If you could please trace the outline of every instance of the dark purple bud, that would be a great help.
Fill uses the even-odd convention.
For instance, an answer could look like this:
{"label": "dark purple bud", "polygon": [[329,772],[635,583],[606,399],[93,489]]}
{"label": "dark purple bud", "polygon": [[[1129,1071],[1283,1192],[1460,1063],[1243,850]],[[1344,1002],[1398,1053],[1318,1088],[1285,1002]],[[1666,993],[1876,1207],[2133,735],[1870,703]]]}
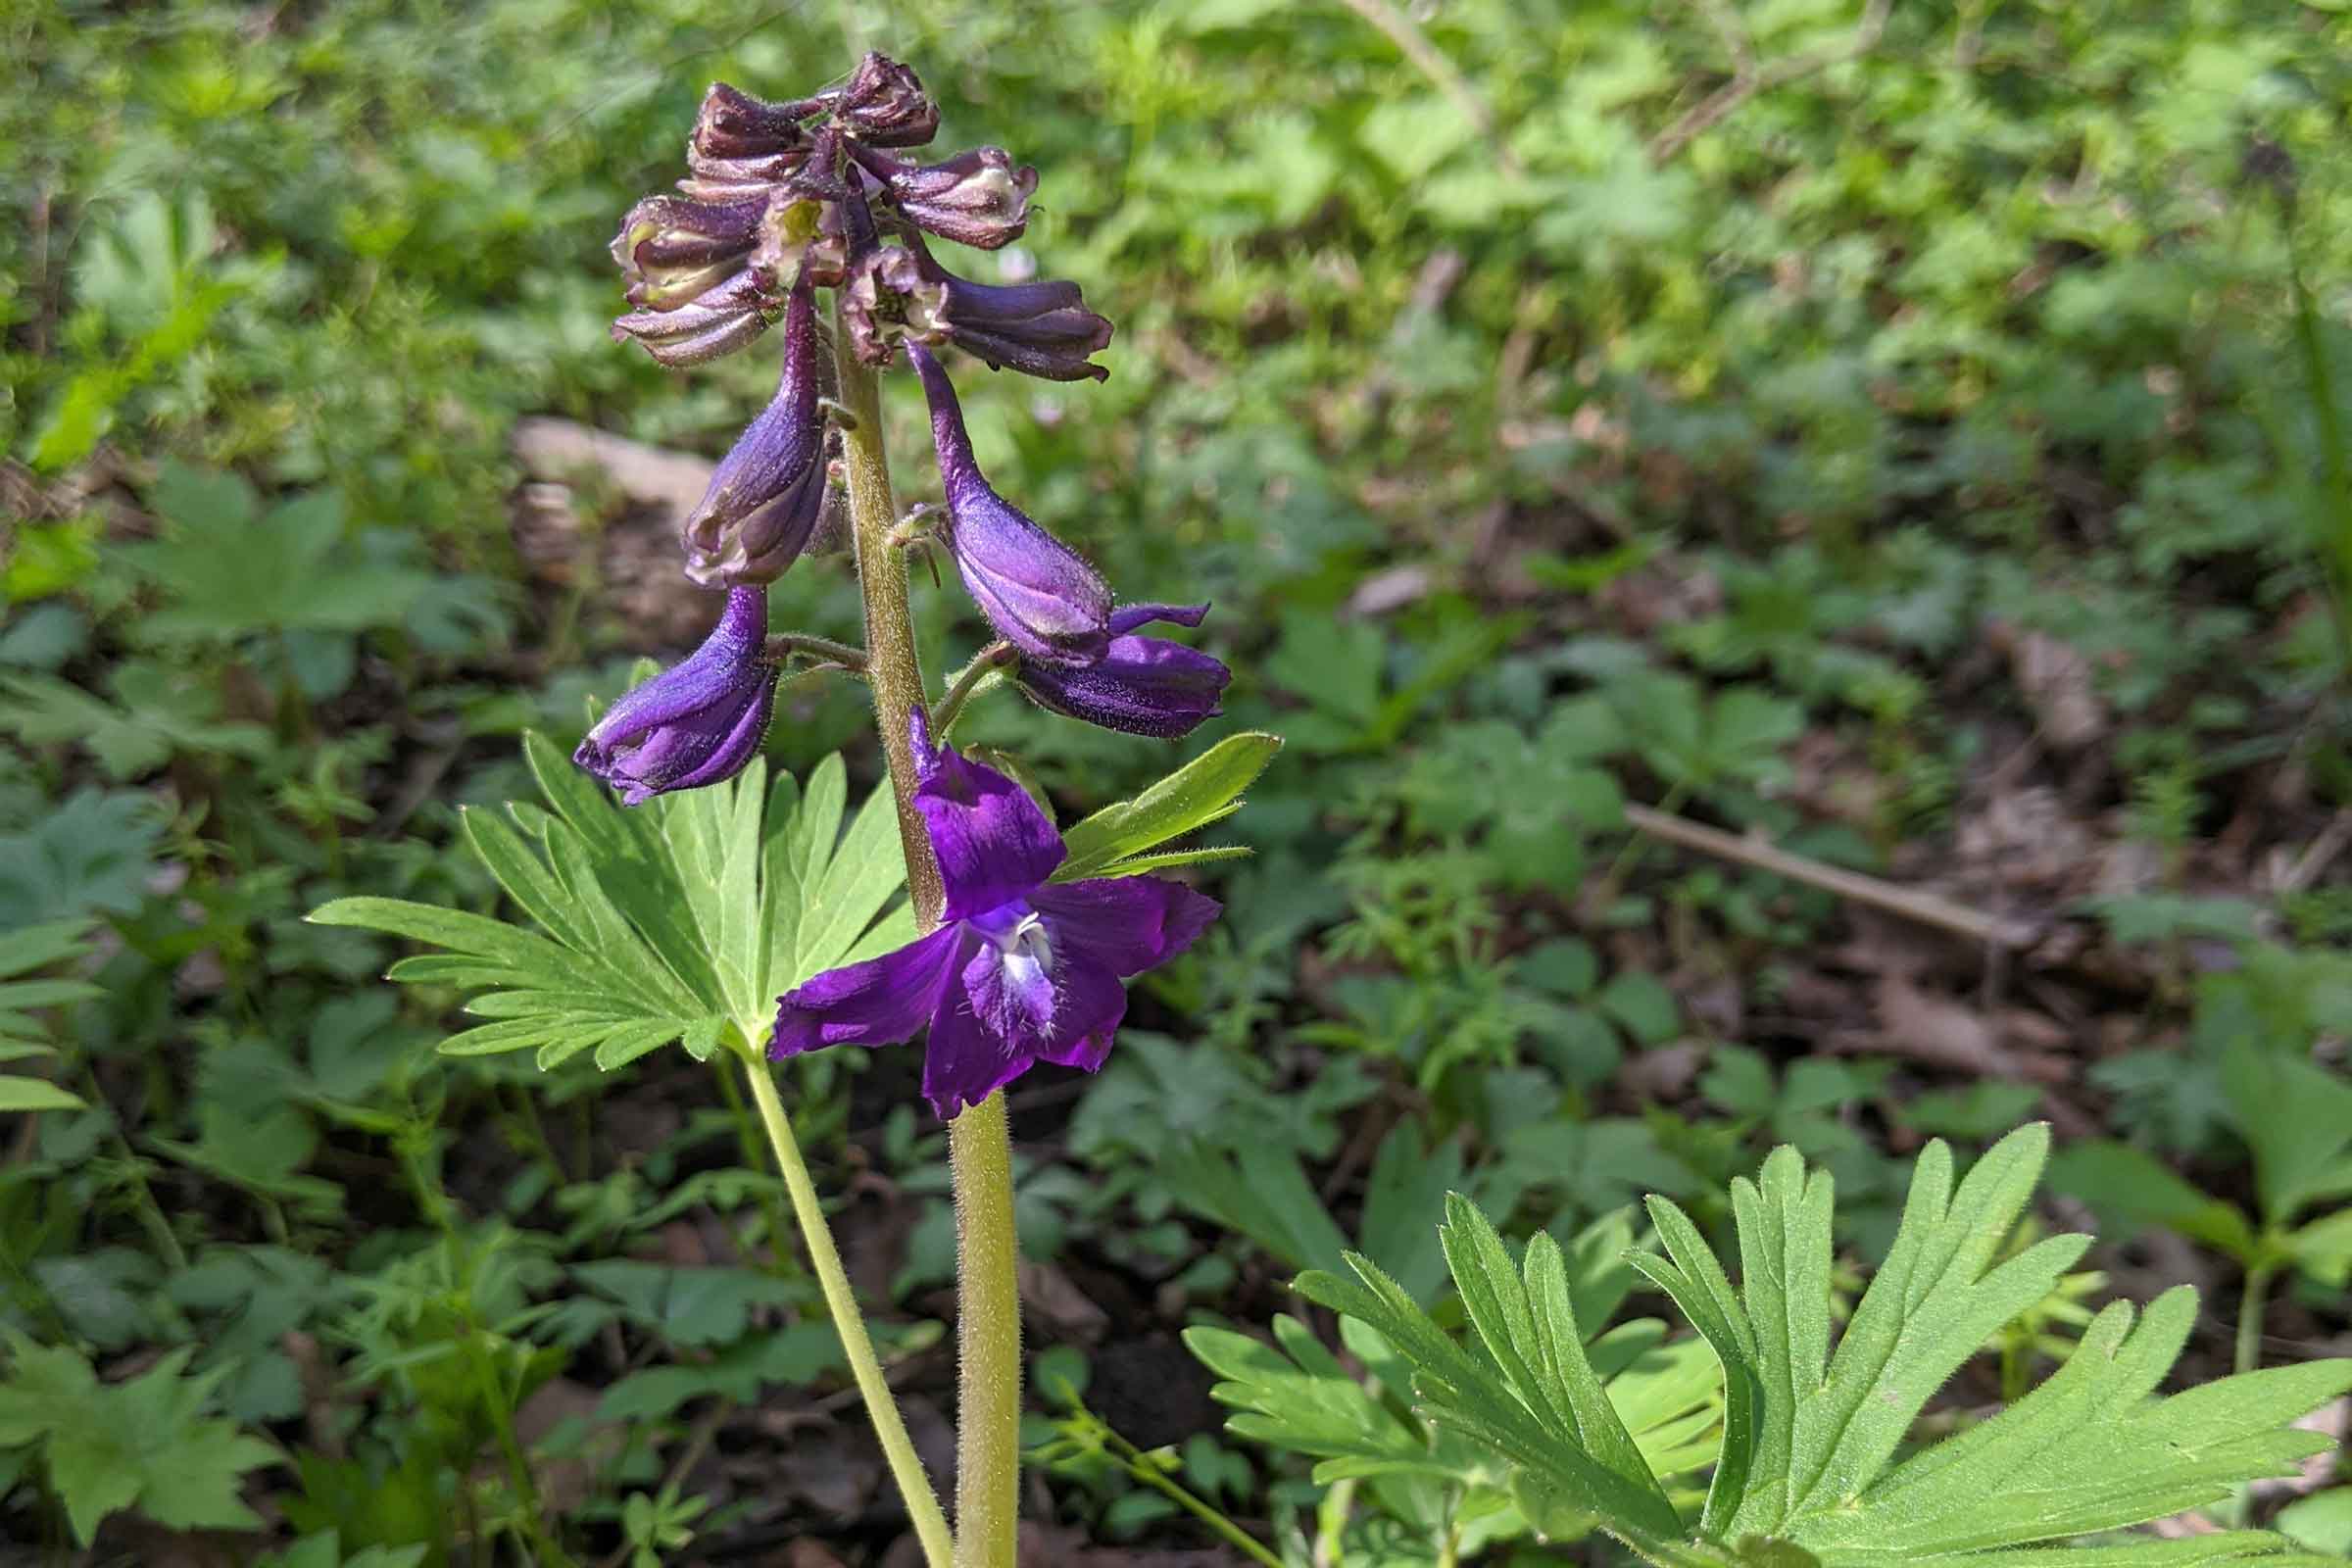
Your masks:
{"label": "dark purple bud", "polygon": [[852,147],[853,156],[883,184],[885,196],[909,221],[943,238],[984,249],[997,249],[1018,237],[1026,228],[1028,200],[1038,184],[1034,168],[1013,166],[1004,149],[983,146],[935,165],[904,165],[862,148]]}
{"label": "dark purple bud", "polygon": [[1019,686],[1044,707],[1070,717],[1119,732],[1163,739],[1181,738],[1204,720],[1221,714],[1220,698],[1230,679],[1229,668],[1208,654],[1163,638],[1133,635],[1135,628],[1157,621],[1197,627],[1208,606],[1140,605],[1116,611],[1107,622],[1110,639],[1105,656],[1095,664],[1073,667],[1023,662],[1017,677]]}
{"label": "dark purple bud", "polygon": [[825,424],[818,409],[819,360],[811,286],[805,278],[792,290],[785,320],[784,363],[776,395],[719,463],[702,500],[680,525],[687,577],[706,587],[762,585],[778,578],[806,549],[820,515],[826,484]]}
{"label": "dark purple bud", "polygon": [[996,630],[1028,660],[1048,664],[1088,664],[1102,659],[1109,643],[1110,594],[1104,582],[1084,560],[1000,497],[978,470],[953,387],[940,363],[920,345],[909,342],[906,349],[926,392],[949,515],[944,534],[964,585]]}
{"label": "dark purple bud", "polygon": [[763,198],[806,167],[808,155],[804,149],[757,157],[738,159],[714,159],[690,151],[688,158],[690,177],[678,182],[678,189],[691,199],[706,203],[726,203]]}
{"label": "dark purple bud", "polygon": [[731,589],[718,625],[694,655],[620,697],[590,730],[573,755],[574,764],[622,793],[623,804],[634,806],[657,794],[721,782],[741,770],[759,751],[772,709],[779,668],[763,657],[767,618],[764,588]]}
{"label": "dark purple bud", "polygon": [[886,364],[900,335],[929,346],[951,342],[998,368],[1008,368],[1049,380],[1104,379],[1109,371],[1088,359],[1107,346],[1114,328],[1106,318],[1085,309],[1079,284],[1056,280],[1008,285],[985,284],[954,274],[938,265],[918,244],[913,247],[882,247],[855,265],[845,287],[844,314],[855,350],[866,364]]}
{"label": "dark purple bud", "polygon": [[875,51],[866,54],[833,108],[836,122],[864,144],[877,147],[911,147],[927,144],[937,131],[940,116],[936,103],[927,95],[913,70]]}
{"label": "dark purple bud", "polygon": [[674,368],[700,364],[743,347],[761,335],[781,312],[780,300],[768,291],[762,278],[750,271],[739,272],[684,306],[669,311],[642,310],[623,315],[612,323],[612,334],[615,341],[637,340],[659,364]]}
{"label": "dark purple bud", "polygon": [[667,195],[641,200],[625,218],[610,249],[626,277],[629,303],[658,312],[675,310],[694,301],[740,270],[760,240],[760,220],[767,203],[759,199],[710,205]]}
{"label": "dark purple bud", "polygon": [[723,82],[712,82],[707,90],[690,138],[689,155],[723,161],[751,160],[781,153],[806,150],[808,139],[803,122],[826,108],[822,98],[775,103],[760,99]]}

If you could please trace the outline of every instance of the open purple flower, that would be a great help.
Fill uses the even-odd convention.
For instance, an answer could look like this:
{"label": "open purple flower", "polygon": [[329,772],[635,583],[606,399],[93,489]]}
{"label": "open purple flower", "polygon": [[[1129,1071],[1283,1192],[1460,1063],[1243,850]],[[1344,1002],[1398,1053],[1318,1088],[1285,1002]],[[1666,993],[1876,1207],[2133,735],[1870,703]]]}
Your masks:
{"label": "open purple flower", "polygon": [[805,276],[793,287],[786,315],[783,367],[776,395],[716,466],[703,499],[680,524],[688,577],[708,587],[772,583],[804,551],[818,521],[826,485],[825,422],[818,409],[819,370],[812,288]]}
{"label": "open purple flower", "polygon": [[1110,589],[1089,564],[998,495],[978,469],[952,383],[935,357],[911,341],[906,347],[929,402],[938,460],[950,516],[944,535],[965,586],[997,631],[1027,659],[1050,664],[1087,664],[1102,659],[1109,642]]}
{"label": "open purple flower", "polygon": [[1042,1060],[1094,1071],[1102,1064],[1126,1006],[1121,980],[1159,965],[1186,950],[1220,910],[1217,903],[1174,881],[1147,876],[1048,883],[1067,852],[1045,814],[1013,780],[931,742],[920,709],[911,715],[918,773],[913,797],[937,855],[947,899],[939,929],[885,956],[821,973],[781,998],[770,1053],[779,1058],[845,1043],[873,1047],[904,1043],[928,1024],[922,1090],[943,1120],[978,1102]]}
{"label": "open purple flower", "polygon": [[730,590],[720,621],[700,648],[687,659],[621,696],[590,730],[573,754],[573,762],[603,782],[621,791],[623,804],[634,806],[657,794],[720,782],[739,772],[759,751],[772,709],[779,667],[763,656],[767,619],[765,589],[746,586]]}
{"label": "open purple flower", "polygon": [[1214,657],[1167,639],[1133,634],[1139,626],[1161,621],[1190,626],[1200,625],[1208,606],[1137,605],[1113,612],[1108,623],[1110,638],[1105,656],[1096,663],[1072,667],[1024,662],[1015,677],[1021,689],[1049,710],[1108,729],[1159,739],[1179,738],[1221,711],[1220,699],[1232,673]]}
{"label": "open purple flower", "polygon": [[667,195],[644,198],[626,215],[610,250],[623,271],[629,304],[658,312],[673,311],[702,299],[739,273],[759,243],[760,221],[767,204],[762,196],[710,204]]}

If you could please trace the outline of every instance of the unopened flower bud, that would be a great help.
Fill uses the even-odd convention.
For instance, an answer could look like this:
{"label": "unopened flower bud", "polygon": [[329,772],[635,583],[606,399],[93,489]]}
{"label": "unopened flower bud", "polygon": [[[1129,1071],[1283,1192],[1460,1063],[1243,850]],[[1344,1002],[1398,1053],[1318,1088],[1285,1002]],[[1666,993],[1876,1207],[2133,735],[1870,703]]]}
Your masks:
{"label": "unopened flower bud", "polygon": [[940,117],[937,104],[927,95],[913,70],[877,52],[866,53],[833,109],[836,122],[858,140],[875,147],[909,147],[927,144],[937,131]]}
{"label": "unopened flower bud", "polygon": [[742,348],[761,335],[781,312],[780,302],[760,276],[749,270],[738,272],[676,310],[640,310],[623,315],[612,324],[614,341],[638,341],[659,364],[674,368],[697,365]]}
{"label": "unopened flower bud", "polygon": [[711,159],[731,161],[760,158],[805,148],[808,139],[803,122],[826,107],[821,99],[772,103],[753,96],[723,82],[714,82],[707,89],[689,141],[690,153]]}
{"label": "unopened flower bud", "polygon": [[1009,368],[1042,378],[1062,381],[1107,377],[1108,370],[1088,358],[1107,346],[1114,330],[1107,319],[1084,308],[1081,288],[1074,282],[1054,280],[1008,285],[985,284],[954,274],[938,265],[917,242],[912,247],[878,247],[853,266],[844,289],[843,312],[855,351],[865,364],[886,364],[900,336],[930,346],[951,342],[996,368]]}
{"label": "unopened flower bud", "polygon": [[635,806],[657,794],[717,783],[735,775],[758,754],[772,710],[779,667],[763,656],[767,618],[764,588],[732,589],[717,626],[694,655],[620,697],[590,730],[573,755],[574,764],[622,793],[623,804]]}
{"label": "unopened flower bud", "polygon": [[930,406],[935,443],[950,516],[943,534],[965,586],[994,628],[1025,658],[1049,664],[1086,664],[1102,660],[1109,643],[1110,594],[1091,564],[995,493],[977,466],[953,387],[943,368],[926,349],[910,341],[906,351],[921,379]]}
{"label": "unopened flower bud", "polygon": [[656,311],[673,311],[695,300],[739,270],[760,241],[760,220],[767,203],[755,199],[711,205],[669,195],[644,198],[631,209],[611,246],[612,254],[624,272],[629,303]]}
{"label": "unopened flower bud", "polygon": [[818,408],[819,355],[810,283],[805,277],[793,288],[786,314],[784,362],[776,395],[718,465],[702,500],[680,525],[688,577],[703,585],[735,587],[774,582],[806,549],[820,514],[826,482],[825,424]]}
{"label": "unopened flower bud", "polygon": [[1003,148],[981,146],[935,165],[905,165],[853,146],[853,156],[883,184],[884,195],[909,221],[943,238],[984,249],[998,249],[1021,235],[1026,228],[1028,200],[1037,187],[1036,170],[1014,166]]}

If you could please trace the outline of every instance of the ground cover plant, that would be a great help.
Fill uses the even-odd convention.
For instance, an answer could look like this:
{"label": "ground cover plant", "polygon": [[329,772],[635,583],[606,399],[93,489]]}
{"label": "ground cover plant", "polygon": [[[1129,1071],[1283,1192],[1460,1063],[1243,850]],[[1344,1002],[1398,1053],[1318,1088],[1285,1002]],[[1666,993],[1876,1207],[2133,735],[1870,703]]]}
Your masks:
{"label": "ground cover plant", "polygon": [[[2347,930],[2346,26],[2331,8],[1348,5],[627,12],[520,0],[433,14],[368,1],[323,9],[40,7],[7,18],[5,307],[0,684],[0,1537],[42,1561],[306,1564],[1013,1561],[1125,1563],[2331,1561],[2352,1552],[2341,1462],[2352,1233]],[[1139,900],[1152,940],[1084,966]]]}

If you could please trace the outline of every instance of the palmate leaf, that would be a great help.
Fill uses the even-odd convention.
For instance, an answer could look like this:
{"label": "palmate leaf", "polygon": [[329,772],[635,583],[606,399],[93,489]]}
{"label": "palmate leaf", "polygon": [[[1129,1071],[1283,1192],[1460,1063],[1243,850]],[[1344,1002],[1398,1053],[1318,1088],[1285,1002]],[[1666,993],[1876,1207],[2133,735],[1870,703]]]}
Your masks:
{"label": "palmate leaf", "polygon": [[336,900],[312,913],[314,922],[372,928],[448,950],[398,961],[389,978],[477,991],[466,1009],[486,1021],[441,1042],[444,1054],[476,1055],[529,1049],[546,1069],[588,1050],[606,1071],[675,1041],[705,1058],[731,1029],[756,1044],[771,1024],[777,996],[817,972],[911,940],[914,928],[906,906],[883,913],[905,882],[888,791],[876,792],[844,829],[847,773],[837,756],[812,768],[806,791],[787,773],[772,782],[758,760],[732,782],[622,808],[541,736],[526,734],[523,746],[548,808],[511,802],[505,817],[474,808],[464,813],[467,843],[535,929],[464,911],[376,897]]}
{"label": "palmate leaf", "polygon": [[1708,1494],[1696,1521],[1678,1518],[1652,1477],[1665,1473],[1615,1383],[1596,1380],[1600,1347],[1582,1326],[1555,1247],[1539,1235],[1516,1268],[1499,1237],[1465,1200],[1450,1198],[1442,1240],[1471,1331],[1467,1344],[1446,1332],[1371,1263],[1350,1254],[1353,1281],[1316,1272],[1298,1280],[1302,1295],[1377,1328],[1411,1365],[1419,1410],[1514,1468],[1513,1491],[1532,1519],[1579,1527],[1592,1520],[1658,1564],[1846,1568],[1940,1563],[1955,1568],[2094,1568],[2259,1561],[2274,1568],[2326,1561],[2266,1531],[2070,1547],[2062,1544],[2217,1502],[2252,1479],[2288,1474],[2328,1442],[2290,1423],[2352,1387],[2352,1360],[2329,1360],[2258,1372],[2157,1397],[2196,1317],[2196,1294],[2182,1286],[2138,1312],[2119,1301],[2099,1312],[2064,1367],[1993,1419],[1892,1462],[1929,1398],[1997,1330],[2040,1299],[2088,1246],[2086,1237],[2055,1237],[1996,1262],[2047,1158],[2047,1130],[2032,1126],[2003,1139],[1956,1185],[1952,1153],[1938,1141],[1922,1153],[1894,1245],[1831,1349],[1832,1181],[1786,1148],[1732,1189],[1742,1283],[1738,1288],[1683,1210],[1660,1198],[1648,1203],[1663,1254],[1629,1250],[1624,1259],[1678,1305],[1721,1367],[1722,1435]]}

